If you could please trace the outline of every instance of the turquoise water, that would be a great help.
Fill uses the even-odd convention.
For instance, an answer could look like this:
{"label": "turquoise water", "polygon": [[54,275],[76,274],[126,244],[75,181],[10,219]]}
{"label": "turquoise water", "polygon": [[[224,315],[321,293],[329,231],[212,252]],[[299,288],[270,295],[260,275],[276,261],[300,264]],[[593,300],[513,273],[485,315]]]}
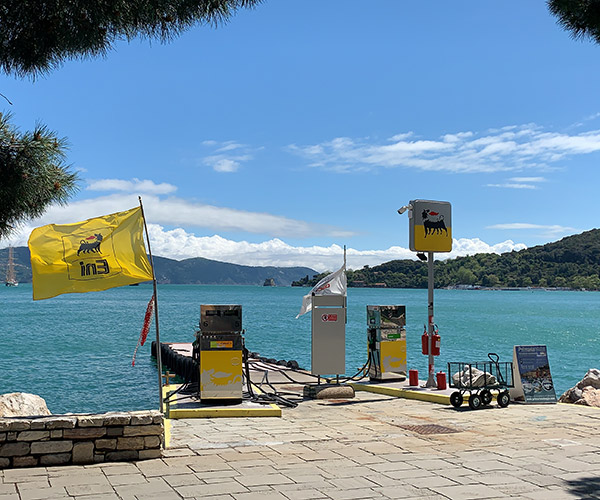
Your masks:
{"label": "turquoise water", "polygon": [[[124,287],[96,293],[63,295],[49,300],[32,302],[30,284],[23,284],[16,288],[0,287],[0,342],[2,369],[0,393],[29,392],[42,396],[53,413],[145,409],[158,407],[157,369],[150,355],[150,342],[156,333],[152,327],[147,344],[139,349],[135,368],[130,365],[143,320],[146,306],[152,294],[152,286]],[[596,292],[485,291],[435,290],[435,318],[442,340],[442,355],[436,359],[436,369],[445,369],[447,361],[466,361],[487,359],[487,352],[498,352],[502,361],[511,361],[513,345],[544,344],[548,346],[549,359],[557,394],[562,393],[582,378],[588,368],[600,367],[600,294]],[[307,289],[240,286],[158,285],[161,340],[165,342],[192,342],[198,321],[200,304],[242,304],[246,346],[266,357],[298,361],[304,368],[310,368],[310,315],[295,319]],[[427,357],[420,354],[420,338],[427,315],[427,290],[357,289],[348,290],[348,316],[346,350],[347,374],[353,374],[366,360],[366,304],[403,304],[407,306],[408,367],[418,369],[423,379],[427,370]]]}

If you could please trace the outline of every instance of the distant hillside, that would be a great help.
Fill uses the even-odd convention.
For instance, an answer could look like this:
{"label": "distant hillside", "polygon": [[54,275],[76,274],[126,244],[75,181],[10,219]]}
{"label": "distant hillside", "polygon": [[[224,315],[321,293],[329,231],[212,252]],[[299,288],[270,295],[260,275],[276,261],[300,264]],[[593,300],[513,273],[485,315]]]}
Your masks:
{"label": "distant hillside", "polygon": [[[159,283],[186,284],[219,284],[242,285],[263,285],[266,279],[273,278],[277,286],[289,286],[292,282],[308,275],[314,276],[317,272],[307,267],[258,267],[238,265],[200,258],[193,258],[180,261],[155,256],[154,260],[156,276]],[[32,277],[29,251],[27,247],[15,247],[13,253],[16,277],[20,283],[31,282]],[[0,280],[5,278],[8,256],[8,248],[0,249]]]}
{"label": "distant hillside", "polygon": [[154,257],[155,272],[159,283],[198,284],[263,285],[266,279],[273,278],[277,286],[288,286],[295,280],[307,275],[314,276],[317,272],[307,267],[276,267],[272,266],[260,267],[238,265],[201,258],[194,258],[178,261],[162,257]]}
{"label": "distant hillside", "polygon": [[[600,290],[600,229],[594,229],[583,233],[564,238],[559,241],[518,251],[501,254],[482,254],[435,262],[435,286],[439,288],[449,286],[467,285],[489,287],[547,287],[594,290]],[[409,288],[427,288],[427,265],[423,262],[412,260],[396,260],[372,267],[366,266],[360,270],[346,272],[349,286]],[[323,274],[311,280],[304,279],[292,284],[312,287]]]}

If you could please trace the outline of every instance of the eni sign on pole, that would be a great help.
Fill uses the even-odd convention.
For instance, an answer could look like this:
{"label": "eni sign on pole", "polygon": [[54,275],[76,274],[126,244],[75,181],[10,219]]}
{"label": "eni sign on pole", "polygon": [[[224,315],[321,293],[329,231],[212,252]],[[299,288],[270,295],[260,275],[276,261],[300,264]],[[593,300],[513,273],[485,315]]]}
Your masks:
{"label": "eni sign on pole", "polygon": [[450,252],[452,248],[451,204],[448,202],[425,200],[410,200],[411,211],[409,213],[409,245],[411,251],[422,252]]}

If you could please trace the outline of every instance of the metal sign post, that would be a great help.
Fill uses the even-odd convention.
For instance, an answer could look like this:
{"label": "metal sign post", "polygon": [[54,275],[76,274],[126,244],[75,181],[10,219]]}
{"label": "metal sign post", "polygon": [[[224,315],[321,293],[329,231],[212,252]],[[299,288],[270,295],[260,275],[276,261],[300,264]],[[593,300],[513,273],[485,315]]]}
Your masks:
{"label": "metal sign post", "polygon": [[[427,252],[428,274],[428,311],[427,332],[428,376],[426,387],[436,387],[434,360],[434,350],[439,354],[434,343],[435,324],[434,319],[434,252],[450,252],[452,248],[451,206],[449,202],[445,202],[419,199],[410,201],[408,205],[402,207],[397,212],[401,214],[408,210],[409,224],[409,245],[411,251],[420,252]],[[419,255],[423,260],[425,255]]]}
{"label": "metal sign post", "polygon": [[426,383],[426,387],[432,387],[436,386],[434,365],[433,346],[434,322],[434,252],[428,252],[428,333],[428,378]]}

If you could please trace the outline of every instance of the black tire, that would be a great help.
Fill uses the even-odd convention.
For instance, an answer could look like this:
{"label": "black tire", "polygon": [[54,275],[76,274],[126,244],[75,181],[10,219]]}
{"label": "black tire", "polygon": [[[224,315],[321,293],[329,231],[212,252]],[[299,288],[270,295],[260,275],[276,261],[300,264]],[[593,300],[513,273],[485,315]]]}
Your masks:
{"label": "black tire", "polygon": [[485,389],[480,392],[480,396],[482,400],[483,405],[489,405],[491,402],[493,398],[491,391],[487,389]]}
{"label": "black tire", "polygon": [[463,403],[463,397],[461,393],[457,391],[453,392],[450,396],[450,402],[452,406],[456,408],[460,408]]}
{"label": "black tire", "polygon": [[483,402],[481,397],[479,394],[475,393],[476,394],[471,394],[469,397],[468,403],[470,408],[474,410],[475,410],[479,409],[482,405]]}
{"label": "black tire", "polygon": [[503,391],[498,394],[497,399],[498,405],[503,408],[507,407],[510,403],[510,396],[508,391]]}

